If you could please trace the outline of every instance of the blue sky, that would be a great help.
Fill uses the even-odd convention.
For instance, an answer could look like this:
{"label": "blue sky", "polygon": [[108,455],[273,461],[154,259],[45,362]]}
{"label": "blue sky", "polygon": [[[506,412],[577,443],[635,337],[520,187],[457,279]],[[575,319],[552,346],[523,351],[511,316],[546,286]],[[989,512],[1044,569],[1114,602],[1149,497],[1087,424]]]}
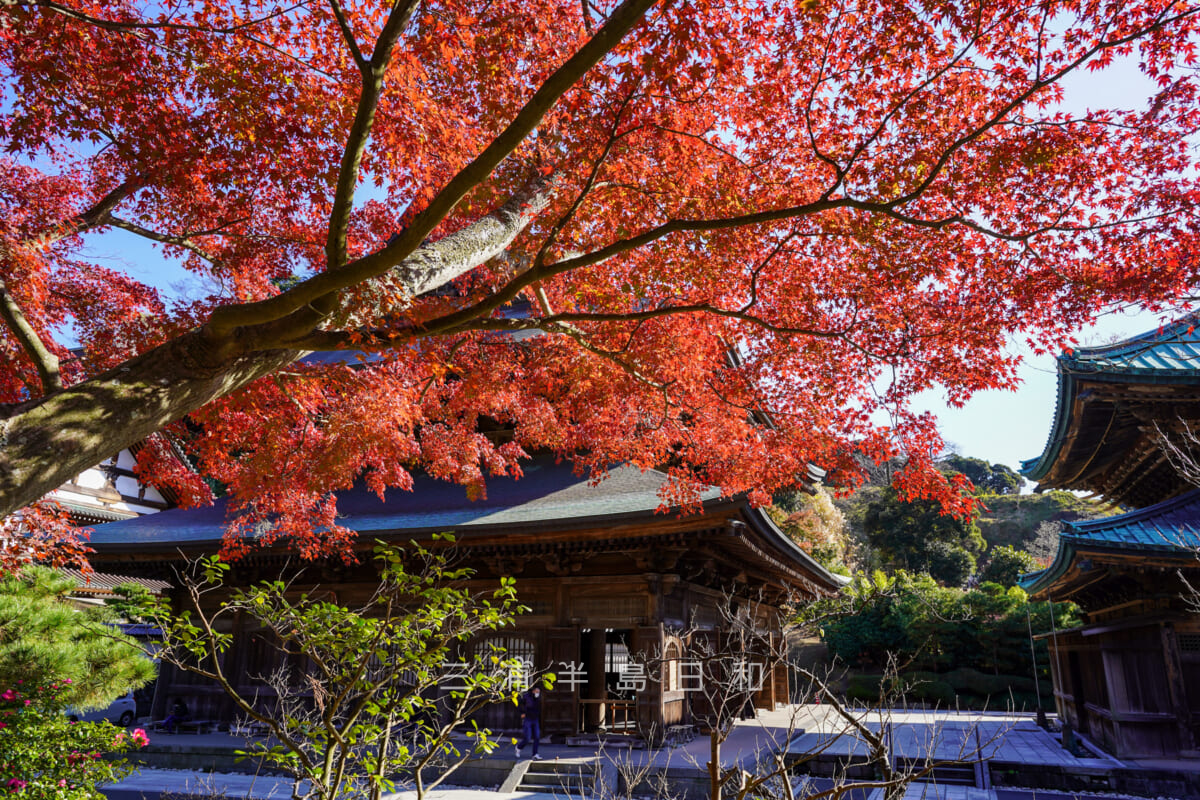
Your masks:
{"label": "blue sky", "polygon": [[[1018,469],[1021,461],[1040,455],[1050,433],[1057,397],[1057,378],[1055,358],[1049,355],[1035,355],[1026,347],[1015,347],[1025,359],[1017,371],[1022,383],[1016,391],[985,391],[977,394],[960,409],[948,408],[938,392],[925,392],[918,399],[917,408],[933,412],[938,416],[942,433],[948,445],[959,453]],[[1099,345],[1130,337],[1158,327],[1161,316],[1146,312],[1127,314],[1110,314],[1102,316],[1094,327],[1081,330],[1077,336],[1081,346]]]}

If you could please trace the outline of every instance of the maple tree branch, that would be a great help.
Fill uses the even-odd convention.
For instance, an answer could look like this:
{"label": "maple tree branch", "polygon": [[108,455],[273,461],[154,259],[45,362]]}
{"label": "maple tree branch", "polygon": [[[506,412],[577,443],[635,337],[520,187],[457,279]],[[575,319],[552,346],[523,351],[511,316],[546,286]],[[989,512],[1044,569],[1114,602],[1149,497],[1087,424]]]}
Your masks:
{"label": "maple tree branch", "polygon": [[514,332],[528,331],[563,332],[565,326],[570,326],[573,333],[584,335],[582,331],[573,326],[577,323],[640,323],[653,319],[690,314],[709,314],[743,321],[779,335],[830,339],[846,337],[853,328],[853,324],[837,330],[823,330],[778,325],[750,312],[751,304],[737,310],[719,308],[709,303],[693,303],[632,312],[561,313],[526,319],[475,318],[448,330],[435,323],[397,330],[373,329],[337,331],[315,331],[287,342],[288,346],[311,351],[384,350],[406,347],[415,339],[474,331]]}
{"label": "maple tree branch", "polygon": [[372,130],[383,90],[384,78],[396,42],[416,6],[416,0],[399,0],[393,6],[376,43],[369,61],[363,56],[338,0],[329,0],[339,26],[362,77],[362,87],[354,118],[344,147],[331,209],[325,249],[328,272],[332,272],[344,267],[348,257],[348,237],[349,223],[363,156]]}
{"label": "maple tree branch", "polygon": [[49,394],[63,389],[59,360],[45,345],[22,311],[19,305],[8,290],[4,281],[0,277],[0,316],[4,321],[36,368],[45,393]]}
{"label": "maple tree branch", "polygon": [[[556,182],[552,175],[537,180],[516,194],[498,209],[464,228],[432,242],[427,242],[396,266],[385,276],[375,280],[399,285],[405,296],[398,302],[407,303],[411,298],[437,287],[502,253],[539,213],[547,207],[556,188]],[[286,343],[289,347],[315,333],[312,320],[302,317],[290,317],[247,331],[247,343],[249,347],[260,348]]]}
{"label": "maple tree branch", "polygon": [[166,234],[147,228],[128,220],[114,216],[110,216],[107,222],[111,225],[147,239],[182,248],[191,252],[213,264],[216,260],[190,239],[193,235],[204,235],[203,233],[176,235]]}
{"label": "maple tree branch", "polygon": [[[940,230],[952,225],[960,225],[983,235],[1009,242],[1027,245],[1029,240],[1042,234],[1051,232],[1080,233],[1124,226],[1133,223],[1146,222],[1171,216],[1175,212],[1165,211],[1134,217],[1127,217],[1084,225],[1063,225],[1055,223],[1034,228],[1023,233],[1006,233],[976,222],[960,214],[934,219],[926,219],[906,214],[893,208],[891,203],[878,203],[850,200],[847,205],[858,210],[885,215],[902,223],[927,229]],[[1064,208],[1057,219],[1062,220],[1069,212],[1069,208]]]}
{"label": "maple tree branch", "polygon": [[759,177],[758,168],[733,151],[705,138],[703,134],[692,133],[665,125],[650,123],[646,127],[665,133],[696,141],[711,150],[733,161],[743,167],[754,177]]}
{"label": "maple tree branch", "polygon": [[684,232],[702,232],[749,226],[811,215],[830,210],[852,206],[853,201],[846,198],[816,200],[810,203],[731,217],[708,219],[673,219],[634,236],[621,239],[589,253],[570,257],[554,263],[533,268],[517,276],[482,300],[473,305],[422,325],[423,333],[436,333],[457,329],[477,318],[484,317],[516,298],[520,291],[536,282],[553,276],[600,263],[628,251],[633,250],[675,233]]}
{"label": "maple tree branch", "polygon": [[516,320],[498,319],[480,320],[468,327],[484,330],[491,329],[513,330],[537,329],[545,325],[553,325],[559,323],[636,322],[665,317],[699,313],[729,318],[749,323],[776,334],[788,336],[803,336],[817,338],[838,338],[846,335],[848,330],[830,331],[777,325],[749,312],[749,306],[739,310],[724,309],[708,303],[693,303],[628,313],[562,313],[532,320]]}
{"label": "maple tree branch", "polygon": [[[21,7],[42,8],[107,31],[129,33],[142,40],[148,41],[141,31],[152,29],[183,30],[209,34],[240,36],[330,80],[337,80],[336,76],[269,42],[249,33],[248,29],[301,8],[307,8],[310,2],[300,2],[287,7],[279,8],[267,15],[232,25],[219,27],[170,22],[152,22],[112,20],[94,16],[49,0],[34,0],[30,3],[19,0],[0,0],[0,7]],[[162,47],[161,43],[154,43],[157,47]]]}
{"label": "maple tree branch", "polygon": [[[474,159],[457,173],[434,197],[426,208],[415,216],[410,225],[383,248],[335,270],[321,273],[274,297],[257,302],[221,307],[214,311],[206,326],[206,335],[216,339],[228,337],[240,326],[272,322],[297,313],[312,320],[314,325],[330,313],[332,307],[325,298],[346,288],[378,276],[399,265],[418,248],[471,190],[485,180],[503,160],[524,141],[558,100],[622,40],[658,0],[626,0],[614,10],[600,30],[546,79],[503,131]],[[309,315],[301,313],[311,308]]]}
{"label": "maple tree branch", "polygon": [[[964,59],[984,34],[985,30],[977,27],[975,32],[946,64],[928,76],[909,91],[881,118],[873,131],[855,147],[845,164],[838,168],[842,179],[851,169],[856,161],[884,132],[891,121],[907,105],[921,93],[930,88]],[[832,193],[841,182],[840,180],[831,186],[827,194]],[[1003,16],[994,23],[993,27],[999,26],[1003,21]]]}
{"label": "maple tree branch", "polygon": [[637,381],[662,393],[664,404],[671,405],[667,390],[674,381],[663,383],[645,375],[633,365],[620,358],[617,353],[603,349],[589,342],[583,332],[569,325],[558,325],[556,331],[572,339],[581,348],[617,366]]}
{"label": "maple tree branch", "polygon": [[626,134],[617,134],[622,116],[634,96],[632,92],[619,103],[604,146],[592,165],[588,175],[572,203],[548,231],[532,262],[534,267],[544,264],[546,256],[562,231],[575,216],[584,201],[595,186],[599,173],[616,143]]}
{"label": "maple tree branch", "polygon": [[328,0],[344,39],[357,66],[362,70],[367,67],[367,62],[364,58],[358,45],[356,37],[345,15],[344,10],[338,0]]}
{"label": "maple tree branch", "polygon": [[113,210],[118,205],[138,188],[139,182],[131,177],[116,186],[89,208],[35,236],[22,242],[23,246],[33,250],[40,250],[64,238],[80,233],[107,223]]}

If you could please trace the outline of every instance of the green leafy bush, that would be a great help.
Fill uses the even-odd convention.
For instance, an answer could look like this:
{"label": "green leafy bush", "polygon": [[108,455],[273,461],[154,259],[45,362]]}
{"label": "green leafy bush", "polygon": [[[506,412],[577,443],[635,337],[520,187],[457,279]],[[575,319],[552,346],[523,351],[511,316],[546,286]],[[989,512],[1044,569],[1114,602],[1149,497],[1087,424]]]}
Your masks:
{"label": "green leafy bush", "polygon": [[126,762],[104,757],[148,744],[148,738],[141,728],[129,733],[107,722],[70,722],[63,713],[67,697],[72,695],[74,684],[68,679],[41,686],[19,683],[0,692],[0,791],[23,800],[103,800],[96,785],[117,781],[132,771]]}

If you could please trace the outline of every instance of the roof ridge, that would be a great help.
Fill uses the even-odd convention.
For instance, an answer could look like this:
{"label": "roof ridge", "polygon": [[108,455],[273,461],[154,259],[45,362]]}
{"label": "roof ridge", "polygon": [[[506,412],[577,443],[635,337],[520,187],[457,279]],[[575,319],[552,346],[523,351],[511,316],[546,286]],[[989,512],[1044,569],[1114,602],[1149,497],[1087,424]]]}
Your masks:
{"label": "roof ridge", "polygon": [[[1148,351],[1156,346],[1168,343],[1173,338],[1178,337],[1181,330],[1187,335],[1200,323],[1200,312],[1193,312],[1173,321],[1117,342],[1078,348],[1060,355],[1058,359],[1068,364],[1094,361],[1102,357],[1110,359]],[[1200,343],[1200,336],[1194,340],[1188,340],[1192,343]]]}

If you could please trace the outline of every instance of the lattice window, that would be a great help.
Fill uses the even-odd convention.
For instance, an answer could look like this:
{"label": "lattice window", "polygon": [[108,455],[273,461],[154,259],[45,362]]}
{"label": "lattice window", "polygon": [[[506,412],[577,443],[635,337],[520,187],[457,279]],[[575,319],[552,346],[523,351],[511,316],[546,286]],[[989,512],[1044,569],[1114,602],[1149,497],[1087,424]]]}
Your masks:
{"label": "lattice window", "polygon": [[621,673],[625,671],[629,660],[629,653],[628,648],[624,642],[608,642],[606,648],[606,672],[611,673]]}
{"label": "lattice window", "polygon": [[1180,651],[1188,653],[1200,653],[1200,633],[1179,633],[1177,635]]}

